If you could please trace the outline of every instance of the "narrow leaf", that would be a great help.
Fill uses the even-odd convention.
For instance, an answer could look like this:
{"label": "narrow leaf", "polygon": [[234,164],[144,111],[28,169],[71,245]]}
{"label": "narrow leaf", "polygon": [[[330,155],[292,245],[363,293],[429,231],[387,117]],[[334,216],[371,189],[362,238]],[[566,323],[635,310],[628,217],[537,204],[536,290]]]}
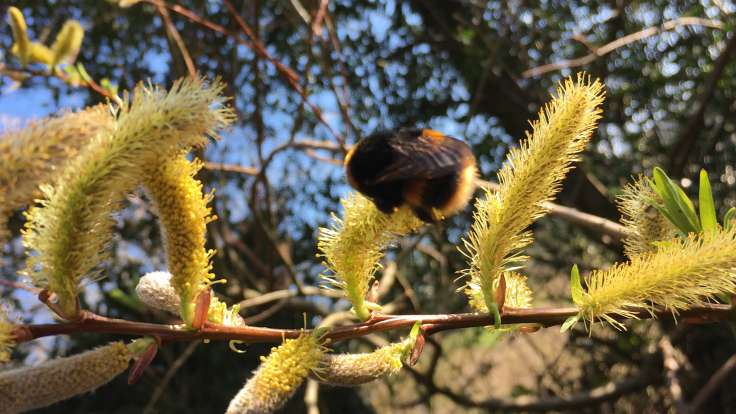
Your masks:
{"label": "narrow leaf", "polygon": [[579,321],[580,317],[579,315],[575,315],[566,319],[564,323],[562,325],[560,329],[560,332],[565,332],[570,329]]}
{"label": "narrow leaf", "polygon": [[707,172],[702,168],[700,172],[699,195],[699,210],[702,227],[704,231],[711,231],[716,230],[718,226],[716,212],[713,199],[712,191]]}
{"label": "narrow leaf", "polygon": [[664,203],[664,207],[667,211],[667,217],[679,228],[686,234],[693,232],[699,232],[699,223],[693,223],[693,218],[697,221],[694,211],[692,211],[692,218],[688,212],[688,205],[684,201],[677,185],[671,181],[671,180],[661,168],[656,167],[653,172],[656,185],[653,188],[662,199]]}
{"label": "narrow leaf", "polygon": [[723,221],[724,228],[727,230],[730,230],[732,226],[733,220],[736,216],[736,207],[731,207],[726,213],[724,216]]}
{"label": "narrow leaf", "polygon": [[583,302],[584,291],[582,286],[580,277],[579,270],[576,264],[571,268],[570,279],[571,293],[572,299],[575,304],[579,304]]}

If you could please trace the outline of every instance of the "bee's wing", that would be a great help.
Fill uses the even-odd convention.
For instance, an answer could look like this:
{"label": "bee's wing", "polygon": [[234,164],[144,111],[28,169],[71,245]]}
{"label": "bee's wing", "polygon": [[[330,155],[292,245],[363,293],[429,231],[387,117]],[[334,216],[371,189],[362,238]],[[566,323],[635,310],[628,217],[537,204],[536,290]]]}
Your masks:
{"label": "bee's wing", "polygon": [[439,140],[435,137],[421,136],[411,139],[395,140],[389,143],[398,155],[392,163],[385,168],[382,174],[371,180],[373,184],[398,180],[411,179],[431,179],[448,175],[458,170],[464,159],[472,154],[466,144],[448,137]]}

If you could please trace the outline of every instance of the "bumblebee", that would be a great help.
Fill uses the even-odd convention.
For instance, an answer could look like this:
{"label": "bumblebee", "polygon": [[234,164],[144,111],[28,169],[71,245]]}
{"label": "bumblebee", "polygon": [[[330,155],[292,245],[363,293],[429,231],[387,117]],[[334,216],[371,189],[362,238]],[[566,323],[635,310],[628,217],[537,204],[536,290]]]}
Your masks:
{"label": "bumblebee", "polygon": [[363,139],[348,152],[344,163],[348,181],[352,187],[372,200],[379,210],[387,214],[392,213],[404,204],[409,205],[416,216],[426,222],[435,222],[460,210],[467,204],[475,189],[476,161],[469,146],[464,142],[430,129],[405,129],[377,132]]}

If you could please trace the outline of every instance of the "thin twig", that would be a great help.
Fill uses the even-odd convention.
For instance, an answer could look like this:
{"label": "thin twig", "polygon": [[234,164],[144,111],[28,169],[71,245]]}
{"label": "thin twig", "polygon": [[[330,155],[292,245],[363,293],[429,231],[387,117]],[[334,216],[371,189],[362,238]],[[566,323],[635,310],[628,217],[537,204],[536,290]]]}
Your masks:
{"label": "thin twig", "polygon": [[184,41],[172,21],[169,12],[162,4],[158,3],[155,6],[163,21],[167,33],[177,46],[180,52],[190,77],[194,78],[197,73],[195,66]]}
{"label": "thin twig", "polygon": [[724,382],[732,373],[736,367],[736,354],[734,354],[719,368],[697,394],[692,401],[689,408],[689,413],[699,413],[704,404],[711,398]]}
{"label": "thin twig", "polygon": [[190,343],[169,367],[166,373],[155,389],[144,409],[142,414],[147,414],[155,412],[155,405],[163,394],[166,388],[177,372],[192,355],[200,343],[198,340]]}
{"label": "thin twig", "polygon": [[522,77],[527,78],[535,77],[550,72],[560,70],[566,68],[572,68],[582,66],[590,63],[599,58],[627,45],[682,26],[701,26],[716,29],[723,29],[723,24],[721,21],[696,17],[682,17],[665,22],[659,26],[649,27],[637,32],[622,37],[595,49],[591,44],[585,44],[589,49],[593,47],[593,52],[581,57],[567,60],[563,60],[529,69],[523,72]]}

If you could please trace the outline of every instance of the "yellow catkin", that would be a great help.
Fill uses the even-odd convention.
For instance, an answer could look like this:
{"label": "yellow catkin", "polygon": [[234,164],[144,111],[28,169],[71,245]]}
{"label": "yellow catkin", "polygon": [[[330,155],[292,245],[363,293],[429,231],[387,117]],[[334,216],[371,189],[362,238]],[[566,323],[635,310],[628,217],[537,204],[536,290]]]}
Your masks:
{"label": "yellow catkin", "polygon": [[142,181],[142,175],[148,166],[166,157],[172,157],[191,147],[205,145],[218,128],[225,126],[232,118],[232,112],[223,107],[222,86],[218,81],[212,85],[199,78],[176,81],[168,92],[154,87],[139,86],[134,90],[132,102],[126,95],[114,127],[110,133],[98,134],[75,159],[68,162],[51,185],[42,187],[44,196],[40,206],[30,209],[24,232],[24,242],[29,253],[27,271],[36,285],[57,294],[59,307],[65,315],[74,315],[76,311],[76,294],[81,279],[95,277],[94,269],[108,254],[106,247],[110,240],[113,222],[110,214],[118,209],[122,198]]}
{"label": "yellow catkin", "polygon": [[637,255],[654,251],[655,247],[654,242],[670,239],[676,235],[676,229],[672,223],[651,205],[652,201],[656,201],[660,199],[642,176],[626,186],[617,198],[617,203],[622,214],[621,220],[626,230],[626,236],[624,240],[624,249],[627,257],[631,258]]}
{"label": "yellow catkin", "polygon": [[30,49],[26,23],[22,13],[17,7],[9,7],[8,12],[8,19],[11,26],[14,41],[13,48],[15,54],[19,57],[22,66],[26,66],[29,61]]}
{"label": "yellow catkin", "polygon": [[181,307],[180,312],[184,321],[190,323],[194,314],[194,306],[197,295],[209,286],[214,276],[211,272],[212,267],[210,259],[214,251],[205,249],[206,234],[206,224],[215,219],[208,205],[212,198],[212,194],[203,195],[201,182],[193,178],[203,165],[198,161],[190,162],[183,156],[177,156],[147,167],[143,177],[143,184],[152,202],[160,221],[169,270],[172,274],[171,283],[180,299]]}
{"label": "yellow catkin", "polygon": [[401,342],[381,347],[370,353],[350,354],[328,354],[324,356],[320,370],[311,376],[320,382],[327,384],[339,386],[354,386],[363,384],[395,374],[403,367],[403,360],[412,349],[415,339],[408,339]]}
{"label": "yellow catkin", "polygon": [[498,174],[500,186],[497,192],[486,191],[485,197],[477,200],[473,227],[464,242],[466,253],[470,260],[470,268],[465,271],[470,283],[480,287],[487,308],[495,307],[494,297],[499,275],[518,266],[525,258],[519,252],[532,242],[532,234],[526,230],[531,223],[546,213],[543,203],[551,200],[559,190],[561,182],[591,137],[601,113],[600,106],[603,100],[604,90],[602,84],[596,80],[592,82],[581,73],[575,82],[569,78],[558,87],[557,94],[539,113],[539,119],[532,124],[532,130],[517,148],[512,149],[505,164]]}
{"label": "yellow catkin", "polygon": [[80,23],[74,20],[69,20],[65,22],[51,47],[51,51],[53,55],[51,66],[54,66],[65,61],[73,63],[80,49],[84,35],[84,31]]}
{"label": "yellow catkin", "polygon": [[0,301],[0,362],[7,362],[10,358],[10,353],[15,344],[14,337],[12,333],[15,326],[8,321],[6,313]]}
{"label": "yellow catkin", "polygon": [[713,296],[720,293],[732,293],[736,291],[736,230],[724,231],[719,230],[702,235],[691,234],[688,238],[676,238],[666,242],[660,243],[657,251],[634,256],[630,262],[617,264],[606,270],[592,272],[587,281],[587,291],[578,303],[582,317],[589,321],[604,320],[622,329],[623,327],[614,317],[635,318],[637,310],[651,310],[656,305],[674,312],[693,306],[703,305],[713,301]]}
{"label": "yellow catkin", "polygon": [[26,367],[0,372],[0,410],[4,413],[17,413],[44,407],[96,389],[112,380],[127,369],[131,355],[127,347],[121,342],[117,342],[73,356],[51,360],[35,367]]}
{"label": "yellow catkin", "polygon": [[273,348],[269,356],[261,358],[262,363],[245,385],[231,401],[226,412],[228,414],[262,414],[274,412],[284,405],[297,389],[312,372],[319,369],[325,350],[317,336],[305,334],[296,339],[287,339],[281,346]]}
{"label": "yellow catkin", "polygon": [[398,237],[409,233],[421,227],[423,223],[407,208],[402,208],[389,216],[380,212],[371,201],[359,194],[351,193],[342,203],[344,210],[343,219],[339,218],[333,214],[331,227],[327,228],[320,228],[318,244],[318,248],[326,266],[331,274],[322,276],[335,287],[342,290],[351,302],[358,317],[363,320],[369,319],[369,312],[365,303],[365,297],[375,273],[380,267],[379,261],[383,256],[383,250]]}
{"label": "yellow catkin", "polygon": [[41,195],[38,185],[50,182],[53,176],[58,173],[63,164],[75,157],[84,146],[98,134],[111,131],[114,120],[109,108],[103,105],[98,105],[79,112],[70,112],[58,117],[51,117],[36,121],[21,129],[6,132],[0,136],[0,211],[0,237],[1,244],[7,233],[3,224],[7,214],[14,210],[30,203]]}

